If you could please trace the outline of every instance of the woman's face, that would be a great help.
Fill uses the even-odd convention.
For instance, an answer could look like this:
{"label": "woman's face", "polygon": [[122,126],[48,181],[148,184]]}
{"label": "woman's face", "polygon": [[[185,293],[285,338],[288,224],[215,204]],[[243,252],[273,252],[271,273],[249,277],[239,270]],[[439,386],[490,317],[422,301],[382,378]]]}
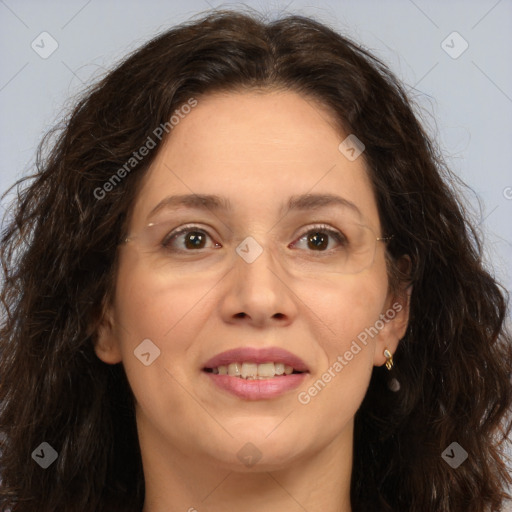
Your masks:
{"label": "woman's face", "polygon": [[[385,363],[384,348],[394,351],[407,323],[406,307],[389,294],[383,242],[374,239],[382,236],[376,202],[362,156],[338,146],[349,134],[339,133],[325,108],[293,92],[244,92],[204,96],[175,126],[144,179],[132,213],[128,242],[121,247],[115,299],[100,331],[96,352],[108,364],[122,361],[135,396],[139,435],[158,444],[160,450],[182,453],[229,468],[250,471],[252,456],[260,468],[280,468],[332,445],[351,447],[353,418],[366,393],[373,366]],[[231,364],[231,372],[282,372],[286,363],[304,373],[247,380],[223,374],[232,362],[246,365]],[[303,199],[288,209],[290,200],[303,195],[337,195],[341,201],[314,207]],[[211,195],[220,197],[221,206],[195,204],[191,199],[181,205],[169,197]],[[229,355],[208,365],[212,358],[227,351],[250,348],[254,351]],[[317,224],[335,232],[349,230],[349,245]],[[189,232],[176,234],[186,224]],[[221,207],[229,201],[231,209]]]}

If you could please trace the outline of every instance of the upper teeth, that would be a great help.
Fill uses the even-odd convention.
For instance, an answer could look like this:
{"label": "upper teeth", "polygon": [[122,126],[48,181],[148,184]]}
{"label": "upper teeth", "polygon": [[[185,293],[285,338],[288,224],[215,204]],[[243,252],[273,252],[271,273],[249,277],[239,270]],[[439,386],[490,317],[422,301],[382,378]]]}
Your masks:
{"label": "upper teeth", "polygon": [[223,365],[212,369],[212,373],[224,375],[235,376],[247,379],[260,377],[265,378],[273,377],[276,375],[291,374],[293,371],[293,367],[282,363],[269,362],[258,364],[259,363],[245,362],[241,363],[235,362],[228,365]]}

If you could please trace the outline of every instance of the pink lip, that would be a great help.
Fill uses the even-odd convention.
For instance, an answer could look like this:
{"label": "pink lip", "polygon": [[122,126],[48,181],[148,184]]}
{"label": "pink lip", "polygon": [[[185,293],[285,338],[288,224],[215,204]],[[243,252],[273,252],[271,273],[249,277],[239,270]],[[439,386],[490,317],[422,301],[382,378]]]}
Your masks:
{"label": "pink lip", "polygon": [[[308,368],[302,359],[286,350],[276,347],[260,348],[242,347],[223,352],[215,356],[206,362],[203,368],[215,368],[222,365],[228,365],[234,362],[244,363],[242,362],[264,363],[268,362],[281,363],[291,366],[297,371],[308,372]],[[258,382],[265,382],[263,381],[255,381]]]}

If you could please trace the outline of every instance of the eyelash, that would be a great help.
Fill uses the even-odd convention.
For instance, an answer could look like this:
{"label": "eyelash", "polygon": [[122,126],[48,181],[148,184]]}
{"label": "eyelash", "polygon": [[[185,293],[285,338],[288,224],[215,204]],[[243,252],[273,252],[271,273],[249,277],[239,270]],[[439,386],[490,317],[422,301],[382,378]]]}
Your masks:
{"label": "eyelash", "polygon": [[[165,249],[171,252],[198,252],[203,249],[198,249],[197,251],[184,249],[174,249],[171,247],[171,243],[182,234],[184,234],[196,231],[206,235],[213,240],[209,233],[203,229],[195,225],[187,225],[177,231],[169,233],[161,242],[161,246]],[[346,245],[347,243],[346,237],[339,231],[331,228],[329,226],[322,224],[317,225],[313,225],[298,238],[297,241],[301,241],[305,236],[314,232],[319,232],[326,233],[337,241],[341,245]],[[330,250],[325,251],[312,251],[310,252],[326,253],[330,252]]]}

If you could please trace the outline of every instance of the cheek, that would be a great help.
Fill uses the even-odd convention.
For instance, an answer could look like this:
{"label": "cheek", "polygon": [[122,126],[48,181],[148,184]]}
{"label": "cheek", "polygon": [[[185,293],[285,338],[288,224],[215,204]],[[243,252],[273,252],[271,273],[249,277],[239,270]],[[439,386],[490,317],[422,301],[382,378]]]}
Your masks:
{"label": "cheek", "polygon": [[387,278],[385,273],[374,272],[365,276],[355,276],[349,284],[347,292],[340,300],[340,312],[336,326],[340,335],[331,348],[331,361],[335,356],[338,361],[342,355],[343,372],[355,378],[359,377],[365,382],[369,380],[373,368],[376,339],[378,339],[378,332],[376,328],[381,314],[385,306],[387,294]]}
{"label": "cheek", "polygon": [[[315,292],[309,295],[311,308],[317,307],[318,315],[329,328],[324,330],[320,342],[324,356],[315,372],[314,378],[298,397],[298,400],[312,416],[325,418],[324,428],[332,429],[333,433],[348,422],[355,414],[366,393],[373,369],[376,335],[375,326],[385,305],[388,281],[384,270],[376,266],[372,271],[353,276],[346,276],[337,283],[336,289],[322,291],[317,287]],[[326,418],[331,417],[329,426]]]}
{"label": "cheek", "polygon": [[[347,275],[333,282],[322,283],[317,281],[314,287],[310,286],[302,291],[302,295],[306,304],[315,315],[318,329],[315,337],[320,340],[327,353],[332,357],[344,352],[350,348],[351,342],[377,322],[386,302],[388,282],[385,270],[375,266],[370,273],[370,271],[351,276]],[[369,336],[368,346],[373,339]],[[364,334],[360,337],[364,339]]]}
{"label": "cheek", "polygon": [[[205,283],[202,287],[188,279],[172,279],[146,270],[142,264],[138,265],[134,257],[127,256],[120,264],[117,281],[115,309],[115,334],[120,346],[124,366],[130,383],[139,402],[144,401],[147,393],[151,390],[169,388],[170,372],[178,377],[184,367],[180,363],[204,322],[198,317],[207,313],[200,305],[205,293]],[[141,357],[148,352],[149,356]]]}
{"label": "cheek", "polygon": [[136,254],[128,254],[120,263],[117,283],[115,312],[118,324],[121,329],[118,333],[125,351],[132,350],[145,338],[150,338],[163,350],[167,351],[180,348],[180,340],[191,339],[185,334],[196,326],[198,322],[189,320],[199,315],[201,310],[198,306],[204,298],[205,290],[209,287],[207,279],[203,277],[201,279],[192,277],[180,278],[179,274],[170,278],[169,273],[164,271],[158,272],[147,268],[148,265],[138,260]]}

